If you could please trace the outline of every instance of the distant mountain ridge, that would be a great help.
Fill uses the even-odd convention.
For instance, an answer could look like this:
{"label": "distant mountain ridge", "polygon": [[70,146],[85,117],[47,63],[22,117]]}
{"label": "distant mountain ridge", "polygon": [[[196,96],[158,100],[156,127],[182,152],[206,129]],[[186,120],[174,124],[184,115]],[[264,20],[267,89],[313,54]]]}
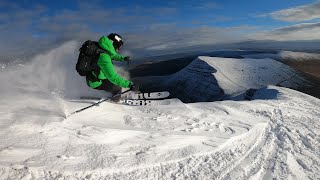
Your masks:
{"label": "distant mountain ridge", "polygon": [[311,86],[311,83],[306,80],[303,76],[300,76],[298,72],[286,65],[280,62],[270,59],[256,59],[242,58],[244,59],[210,57],[200,56],[191,62],[190,64],[174,74],[163,76],[154,76],[138,77],[135,79],[141,86],[141,91],[161,91],[165,90],[170,92],[172,97],[177,98],[185,102],[206,102],[220,100],[235,97],[240,94],[251,88],[257,89],[269,85],[276,85],[298,89],[301,87]]}

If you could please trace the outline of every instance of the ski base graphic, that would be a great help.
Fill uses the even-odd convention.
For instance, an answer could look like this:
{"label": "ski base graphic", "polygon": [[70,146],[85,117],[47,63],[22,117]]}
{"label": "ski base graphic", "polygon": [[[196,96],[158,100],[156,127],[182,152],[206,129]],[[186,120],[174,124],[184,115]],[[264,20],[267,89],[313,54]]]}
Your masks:
{"label": "ski base graphic", "polygon": [[154,104],[154,102],[153,104],[154,100],[149,100],[133,99],[128,99],[124,100],[123,104],[127,105],[138,106],[145,106]]}
{"label": "ski base graphic", "polygon": [[[162,91],[164,92],[159,92],[141,93],[135,93],[127,94],[122,96],[119,102],[114,102],[110,100],[108,100],[108,102],[120,104],[136,106],[143,106],[160,104],[156,101],[158,100],[162,100],[170,96],[170,93],[166,91]],[[99,97],[86,96],[83,96],[79,98],[84,101],[99,101],[103,99]]]}
{"label": "ski base graphic", "polygon": [[158,99],[162,99],[166,98],[170,96],[170,93],[166,91],[162,91],[164,92],[158,92],[142,93],[136,93],[126,94],[121,97],[124,99],[135,99],[133,100],[140,99],[144,100],[147,99],[154,100]]}

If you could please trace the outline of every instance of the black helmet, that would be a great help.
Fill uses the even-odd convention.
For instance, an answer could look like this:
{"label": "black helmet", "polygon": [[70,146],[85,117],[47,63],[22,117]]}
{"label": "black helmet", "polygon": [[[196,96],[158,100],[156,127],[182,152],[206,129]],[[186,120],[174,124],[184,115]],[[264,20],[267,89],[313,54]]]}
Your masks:
{"label": "black helmet", "polygon": [[107,36],[107,37],[114,42],[113,43],[114,48],[120,50],[123,45],[122,37],[120,35],[113,33],[112,33]]}

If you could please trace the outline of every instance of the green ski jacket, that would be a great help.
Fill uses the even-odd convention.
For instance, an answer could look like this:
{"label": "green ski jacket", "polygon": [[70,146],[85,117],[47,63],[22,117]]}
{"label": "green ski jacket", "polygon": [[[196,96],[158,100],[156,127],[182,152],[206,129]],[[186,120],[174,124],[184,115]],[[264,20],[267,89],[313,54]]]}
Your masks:
{"label": "green ski jacket", "polygon": [[101,48],[102,48],[108,53],[101,53],[100,55],[97,63],[100,68],[100,70],[99,75],[92,71],[92,75],[97,79],[96,81],[88,80],[87,81],[88,86],[92,88],[96,88],[100,86],[102,83],[102,81],[107,79],[112,83],[118,86],[120,86],[124,88],[129,88],[131,81],[125,79],[117,74],[115,70],[113,65],[112,60],[123,61],[124,61],[124,56],[119,55],[115,50],[113,46],[112,41],[105,36],[102,36],[99,40],[99,44]]}

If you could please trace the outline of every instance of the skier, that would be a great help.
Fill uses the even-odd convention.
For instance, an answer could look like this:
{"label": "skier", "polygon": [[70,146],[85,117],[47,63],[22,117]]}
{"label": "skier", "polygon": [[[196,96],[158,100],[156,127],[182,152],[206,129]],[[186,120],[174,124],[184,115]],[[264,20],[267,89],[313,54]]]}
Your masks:
{"label": "skier", "polygon": [[[121,36],[114,33],[112,33],[107,36],[103,36],[99,39],[98,44],[105,52],[101,53],[98,58],[97,64],[100,70],[91,72],[86,75],[86,80],[88,86],[94,89],[107,91],[112,93],[113,96],[121,92],[122,88],[129,88],[133,91],[138,91],[140,87],[132,82],[132,81],[124,79],[123,77],[119,76],[115,70],[113,65],[112,60],[121,61],[125,61],[127,62],[131,60],[130,56],[125,57],[116,53],[123,47],[123,41]],[[115,101],[119,101],[121,96],[118,96],[113,99]]]}

